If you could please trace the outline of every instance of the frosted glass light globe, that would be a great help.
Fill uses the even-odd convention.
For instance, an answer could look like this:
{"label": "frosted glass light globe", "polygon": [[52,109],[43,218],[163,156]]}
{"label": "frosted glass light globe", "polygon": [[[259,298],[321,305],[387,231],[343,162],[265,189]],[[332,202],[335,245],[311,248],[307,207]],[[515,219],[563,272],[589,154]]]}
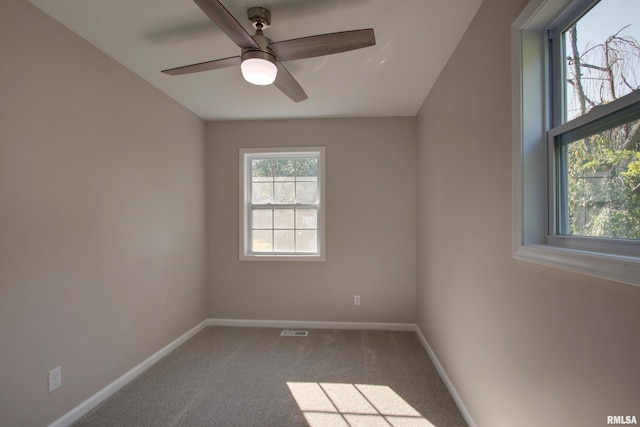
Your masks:
{"label": "frosted glass light globe", "polygon": [[247,58],[241,62],[241,69],[244,79],[248,82],[257,85],[267,85],[271,84],[275,81],[277,74],[277,66],[273,63],[267,60],[258,58]]}

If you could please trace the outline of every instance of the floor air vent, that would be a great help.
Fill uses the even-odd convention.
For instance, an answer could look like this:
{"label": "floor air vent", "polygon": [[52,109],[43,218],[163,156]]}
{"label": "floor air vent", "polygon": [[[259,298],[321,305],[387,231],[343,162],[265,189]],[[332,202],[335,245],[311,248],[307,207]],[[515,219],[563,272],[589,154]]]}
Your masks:
{"label": "floor air vent", "polygon": [[308,335],[308,331],[301,331],[287,330],[283,330],[280,335],[281,336],[286,336],[303,337]]}

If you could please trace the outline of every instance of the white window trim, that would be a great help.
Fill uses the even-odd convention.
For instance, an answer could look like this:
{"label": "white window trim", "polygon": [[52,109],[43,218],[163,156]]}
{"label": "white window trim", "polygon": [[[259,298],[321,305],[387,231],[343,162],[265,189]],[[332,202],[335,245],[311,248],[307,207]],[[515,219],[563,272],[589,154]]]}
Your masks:
{"label": "white window trim", "polygon": [[[325,208],[326,204],[325,191],[325,147],[278,147],[244,148],[239,149],[239,261],[325,261]],[[319,253],[294,255],[262,254],[248,253],[248,237],[246,233],[249,221],[247,207],[248,194],[246,162],[247,156],[264,153],[279,153],[283,154],[292,153],[306,153],[319,153],[320,161],[318,172],[318,180],[320,195],[320,201],[318,211],[318,243]]]}
{"label": "white window trim", "polygon": [[640,286],[640,257],[630,256],[557,246],[553,245],[549,236],[549,211],[547,161],[547,131],[550,127],[548,113],[548,77],[546,58],[547,43],[544,33],[549,24],[571,5],[585,0],[532,0],[512,25],[511,34],[512,76],[512,96],[513,156],[512,160],[513,188],[513,258],[628,284]]}

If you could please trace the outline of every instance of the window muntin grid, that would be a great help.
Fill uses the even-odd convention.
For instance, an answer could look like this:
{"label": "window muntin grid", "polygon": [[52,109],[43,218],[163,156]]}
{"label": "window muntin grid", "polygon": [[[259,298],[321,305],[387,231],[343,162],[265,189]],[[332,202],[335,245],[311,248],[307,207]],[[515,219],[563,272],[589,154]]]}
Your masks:
{"label": "window muntin grid", "polygon": [[321,219],[320,152],[302,152],[278,153],[254,153],[246,156],[246,179],[247,183],[246,194],[246,255],[289,255],[293,256],[310,255],[320,255],[320,229]]}

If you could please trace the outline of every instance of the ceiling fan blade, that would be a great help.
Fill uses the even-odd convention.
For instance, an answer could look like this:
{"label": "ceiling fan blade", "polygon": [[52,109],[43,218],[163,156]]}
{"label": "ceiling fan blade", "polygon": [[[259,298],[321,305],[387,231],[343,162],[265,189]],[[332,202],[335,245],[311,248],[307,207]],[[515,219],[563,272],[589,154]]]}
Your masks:
{"label": "ceiling fan blade", "polygon": [[375,40],[374,29],[370,29],[354,30],[313,36],[270,43],[269,46],[276,54],[279,61],[302,59],[332,54],[348,51],[375,45]]}
{"label": "ceiling fan blade", "polygon": [[309,98],[296,80],[284,66],[279,61],[277,64],[278,73],[274,85],[295,102],[299,102]]}
{"label": "ceiling fan blade", "polygon": [[205,13],[213,22],[217,24],[228,37],[241,48],[246,48],[250,47],[259,49],[259,45],[255,42],[251,36],[224,6],[218,0],[193,0]]}
{"label": "ceiling fan blade", "polygon": [[235,56],[222,59],[215,60],[183,66],[164,70],[162,70],[163,73],[171,75],[177,75],[193,73],[229,67],[239,65],[241,64],[241,56]]}

